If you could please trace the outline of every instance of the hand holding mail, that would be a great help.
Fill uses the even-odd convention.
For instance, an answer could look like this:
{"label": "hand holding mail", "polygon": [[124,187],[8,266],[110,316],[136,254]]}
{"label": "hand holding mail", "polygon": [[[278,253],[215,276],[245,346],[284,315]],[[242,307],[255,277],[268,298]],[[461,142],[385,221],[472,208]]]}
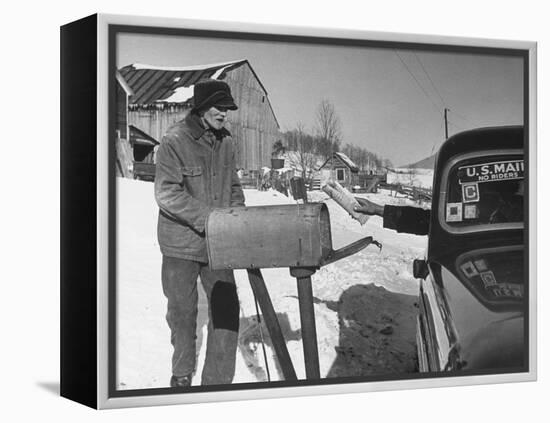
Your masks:
{"label": "hand holding mail", "polygon": [[354,207],[354,211],[372,216],[373,215],[383,216],[383,206],[381,206],[364,198],[359,197],[355,197],[356,201],[360,204]]}

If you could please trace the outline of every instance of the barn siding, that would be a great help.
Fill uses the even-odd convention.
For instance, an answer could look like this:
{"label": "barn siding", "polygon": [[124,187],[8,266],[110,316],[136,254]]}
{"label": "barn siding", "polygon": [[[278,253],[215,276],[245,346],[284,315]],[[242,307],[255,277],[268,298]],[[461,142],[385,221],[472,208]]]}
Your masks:
{"label": "barn siding", "polygon": [[155,139],[160,142],[164,134],[168,128],[178,121],[182,120],[186,116],[190,109],[172,107],[161,110],[157,110],[153,109],[149,110],[137,110],[129,111],[129,123],[145,132]]}
{"label": "barn siding", "polygon": [[[248,63],[244,62],[239,66],[228,70],[223,74],[221,79],[228,83],[239,109],[229,112],[227,129],[233,134],[236,162],[237,168],[243,168],[247,170],[257,170],[264,166],[270,166],[271,153],[274,142],[280,139],[279,127],[264,90]],[[128,115],[128,123],[133,125],[160,141],[168,128],[176,122],[184,118],[189,111],[189,107],[181,106],[169,106],[164,109],[145,109],[129,110]]]}
{"label": "barn siding", "polygon": [[237,151],[237,167],[241,167],[247,170],[257,170],[264,166],[270,166],[271,153],[274,142],[281,137],[276,119],[267,99],[267,95],[247,62],[235,69],[228,71],[225,80],[231,88],[234,97],[239,107],[237,111],[232,112],[228,117],[231,124],[231,131],[234,137]]}

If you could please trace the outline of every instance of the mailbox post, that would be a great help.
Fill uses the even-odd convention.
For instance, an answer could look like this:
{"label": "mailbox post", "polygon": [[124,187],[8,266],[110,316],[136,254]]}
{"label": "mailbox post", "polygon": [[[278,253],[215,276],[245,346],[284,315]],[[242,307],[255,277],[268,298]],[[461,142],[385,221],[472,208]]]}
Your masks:
{"label": "mailbox post", "polygon": [[300,177],[292,177],[290,180],[291,189],[294,200],[303,200],[305,204],[306,202],[307,204],[307,191],[305,185],[304,179]]}
{"label": "mailbox post", "polygon": [[290,268],[290,274],[297,279],[297,284],[301,325],[306,376],[307,379],[320,379],[320,374],[319,359],[314,309],[312,286],[311,276],[315,273],[316,269],[308,268]]}

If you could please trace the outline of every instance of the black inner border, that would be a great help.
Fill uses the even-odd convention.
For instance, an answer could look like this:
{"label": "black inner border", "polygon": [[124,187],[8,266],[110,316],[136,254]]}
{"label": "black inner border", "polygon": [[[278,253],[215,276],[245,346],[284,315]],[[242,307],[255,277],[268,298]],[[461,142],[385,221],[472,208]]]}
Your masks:
{"label": "black inner border", "polygon": [[[359,39],[271,34],[247,32],[222,31],[180,28],[108,24],[108,108],[109,142],[108,184],[109,188],[108,244],[109,268],[108,295],[108,397],[112,398],[204,392],[231,391],[285,387],[324,385],[336,385],[354,383],[407,380],[415,379],[419,380],[480,375],[491,375],[529,372],[529,302],[525,302],[524,354],[526,366],[518,368],[494,369],[490,372],[486,371],[437,372],[363,377],[350,377],[310,380],[262,382],[211,386],[195,386],[187,389],[159,388],[124,390],[116,389],[116,216],[116,191],[115,174],[116,152],[114,137],[116,102],[116,82],[115,78],[117,53],[116,36],[120,33],[201,37],[250,41],[261,41],[361,47],[410,50],[419,50],[446,53],[461,53],[519,57],[523,59],[524,67],[524,146],[527,169],[529,169],[529,49],[461,46],[442,44],[368,40]],[[525,252],[524,271],[529,282],[529,173],[527,171],[527,200],[525,204]],[[529,298],[529,283],[526,286],[526,298]]]}

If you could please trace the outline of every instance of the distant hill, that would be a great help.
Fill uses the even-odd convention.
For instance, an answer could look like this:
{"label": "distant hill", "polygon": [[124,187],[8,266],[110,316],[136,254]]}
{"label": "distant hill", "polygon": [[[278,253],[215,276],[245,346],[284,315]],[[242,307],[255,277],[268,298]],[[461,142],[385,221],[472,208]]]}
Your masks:
{"label": "distant hill", "polygon": [[435,159],[435,154],[414,163],[403,166],[400,167],[404,168],[409,168],[430,169],[434,169]]}

